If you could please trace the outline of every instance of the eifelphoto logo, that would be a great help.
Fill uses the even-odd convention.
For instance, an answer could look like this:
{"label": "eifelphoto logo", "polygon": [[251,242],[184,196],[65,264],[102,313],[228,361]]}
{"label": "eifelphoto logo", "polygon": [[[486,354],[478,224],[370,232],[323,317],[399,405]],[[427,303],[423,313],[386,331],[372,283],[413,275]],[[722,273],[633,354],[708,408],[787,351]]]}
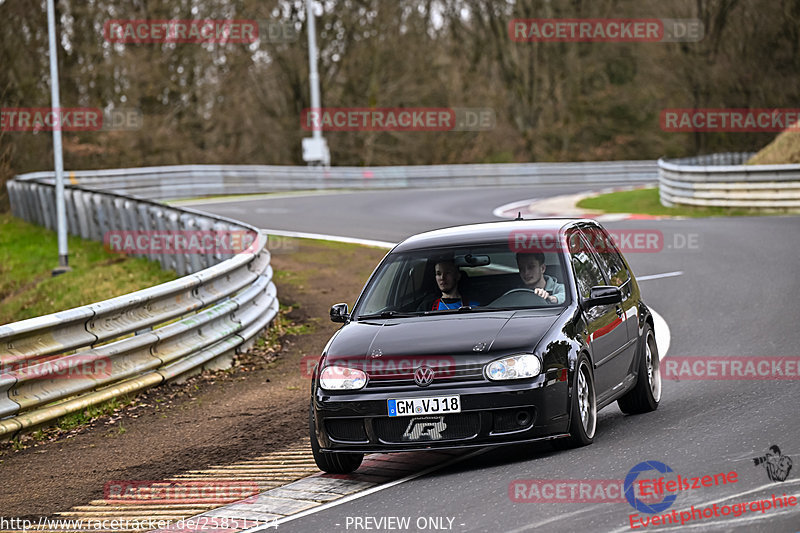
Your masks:
{"label": "eifelphoto logo", "polygon": [[104,484],[104,499],[107,503],[115,505],[138,504],[145,502],[149,504],[205,504],[228,503],[241,500],[246,500],[240,503],[253,503],[244,499],[260,493],[257,483],[250,481],[196,481],[192,480],[180,481],[114,480]]}
{"label": "eifelphoto logo", "polygon": [[103,36],[106,41],[112,43],[131,44],[154,43],[188,43],[192,44],[205,43],[253,43],[259,39],[259,24],[256,20],[206,19],[114,19],[106,21],[103,27]]}
{"label": "eifelphoto logo", "polygon": [[514,19],[509,22],[508,29],[510,39],[517,42],[698,42],[704,38],[704,24],[698,19],[620,18],[537,18],[535,19]]}
{"label": "eifelphoto logo", "polygon": [[422,132],[445,131],[486,131],[496,128],[496,112],[491,108],[430,108],[426,107],[414,108],[305,108],[301,114],[301,127],[308,131],[399,131],[406,132],[413,131]]}
{"label": "eifelphoto logo", "polygon": [[800,357],[796,356],[670,356],[665,357],[661,362],[660,369],[662,379],[675,381],[688,380],[717,381],[722,380],[800,380]]}
{"label": "eifelphoto logo", "polygon": [[800,131],[800,108],[760,108],[756,109],[738,108],[704,108],[700,109],[684,108],[671,108],[660,111],[660,125],[662,130],[668,132],[765,132]]}
{"label": "eifelphoto logo", "polygon": [[789,456],[782,454],[779,445],[772,445],[763,456],[753,458],[754,466],[762,466],[766,470],[766,474],[769,480],[775,482],[784,482],[788,477],[793,465],[793,461]]}
{"label": "eifelphoto logo", "polygon": [[125,131],[142,129],[143,117],[141,111],[135,108],[114,108],[103,111],[99,108],[60,108],[54,109],[47,107],[16,107],[14,108],[0,108],[0,130],[6,132],[75,131],[113,131],[120,130]]}
{"label": "eifelphoto logo", "polygon": [[[681,492],[728,485],[738,483],[738,474],[734,471],[716,473],[712,475],[685,476],[675,473],[672,468],[662,462],[652,460],[642,462],[634,466],[627,474],[624,482],[625,496],[628,502],[636,511],[647,514],[654,515],[661,513],[673,505]],[[652,519],[641,520],[639,514],[635,513],[628,517],[632,528],[637,528],[636,523],[642,523],[646,526],[652,523]],[[642,473],[656,471],[655,478],[639,478]],[[671,516],[677,518],[677,511],[673,510]],[[635,490],[638,486],[638,496]]]}
{"label": "eifelphoto logo", "polygon": [[134,254],[229,254],[254,253],[258,235],[256,232],[245,230],[219,231],[207,230],[170,230],[134,231],[112,230],[104,233],[104,245],[107,250],[117,253]]}
{"label": "eifelphoto logo", "polygon": [[716,503],[696,507],[692,504],[688,509],[680,510],[674,509],[670,512],[662,514],[654,514],[650,516],[642,516],[636,513],[629,515],[630,528],[635,530],[655,526],[684,525],[688,523],[700,521],[705,519],[720,518],[730,516],[739,517],[749,513],[759,513],[763,514],[770,509],[779,509],[792,507],[797,505],[797,498],[793,496],[788,497],[785,492],[782,497],[772,494],[770,498],[739,502],[727,505]]}
{"label": "eifelphoto logo", "polygon": [[646,461],[636,465],[627,473],[624,483],[624,494],[626,499],[631,506],[638,511],[653,514],[658,513],[668,508],[674,503],[677,498],[677,494],[666,494],[662,500],[655,502],[649,502],[636,495],[634,491],[634,487],[640,474],[643,472],[654,470],[661,475],[674,472],[668,465],[658,461]]}
{"label": "eifelphoto logo", "polygon": [[68,379],[98,379],[110,377],[112,373],[112,361],[108,356],[86,355],[77,355],[64,357],[60,356],[45,360],[5,362],[0,363],[0,379],[7,378],[16,378],[20,381],[33,380]]}

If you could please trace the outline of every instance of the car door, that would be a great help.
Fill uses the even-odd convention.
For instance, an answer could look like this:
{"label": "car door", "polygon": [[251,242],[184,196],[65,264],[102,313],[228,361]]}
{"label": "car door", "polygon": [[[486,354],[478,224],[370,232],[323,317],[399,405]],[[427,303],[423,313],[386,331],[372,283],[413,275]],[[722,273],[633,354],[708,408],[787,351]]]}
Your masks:
{"label": "car door", "polygon": [[633,366],[636,353],[638,334],[638,294],[634,294],[630,273],[619,251],[609,233],[602,227],[593,225],[582,228],[583,235],[596,236],[588,239],[595,249],[600,265],[608,284],[619,287],[622,294],[622,302],[617,305],[617,314],[625,324],[628,340],[623,351],[616,358],[614,365],[619,371],[619,381],[623,380],[625,376],[633,372]]}
{"label": "car door", "polygon": [[570,245],[570,256],[575,283],[587,325],[586,341],[590,348],[593,362],[598,404],[621,386],[625,373],[619,370],[624,364],[621,358],[628,342],[627,328],[621,317],[620,305],[600,305],[586,309],[582,303],[589,298],[591,287],[608,284],[598,260],[596,252],[579,231],[575,230],[573,234],[568,234]]}

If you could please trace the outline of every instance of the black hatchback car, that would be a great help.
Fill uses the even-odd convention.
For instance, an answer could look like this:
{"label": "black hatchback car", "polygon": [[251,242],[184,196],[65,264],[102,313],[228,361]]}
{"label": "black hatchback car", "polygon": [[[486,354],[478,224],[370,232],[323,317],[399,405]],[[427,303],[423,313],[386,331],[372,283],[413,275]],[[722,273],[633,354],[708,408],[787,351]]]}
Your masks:
{"label": "black hatchback car", "polygon": [[630,268],[606,230],[593,220],[558,219],[520,220],[454,227],[414,235],[393,248],[374,271],[350,313],[345,303],[332,306],[330,319],[344,324],[328,342],[313,373],[309,424],[312,449],[317,464],[324,472],[345,473],[357,469],[365,452],[383,452],[493,445],[550,440],[557,446],[581,446],[593,442],[598,410],[616,401],[625,414],[655,411],[660,400],[661,385],[653,319]]}

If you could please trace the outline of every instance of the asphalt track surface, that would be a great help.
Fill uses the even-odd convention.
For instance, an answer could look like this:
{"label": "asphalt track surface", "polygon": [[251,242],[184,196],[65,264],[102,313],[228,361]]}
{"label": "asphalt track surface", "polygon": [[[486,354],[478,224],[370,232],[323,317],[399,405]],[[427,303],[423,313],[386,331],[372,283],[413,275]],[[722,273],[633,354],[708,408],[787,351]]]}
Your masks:
{"label": "asphalt track surface", "polygon": [[[551,503],[513,502],[509,488],[515,480],[622,480],[635,465],[650,460],[663,462],[685,478],[736,471],[737,483],[680,492],[674,505],[661,514],[717,503],[721,506],[800,494],[800,430],[797,423],[800,389],[798,380],[664,380],[661,405],[655,413],[624,417],[615,404],[599,412],[597,433],[592,446],[556,453],[543,444],[489,449],[446,468],[285,523],[279,528],[290,532],[389,531],[654,531],[743,531],[796,532],[800,530],[800,505],[791,508],[748,511],[741,515],[699,519],[672,526],[631,528],[629,516],[637,512],[627,501],[578,503],[560,501]],[[800,315],[798,267],[800,243],[800,217],[745,217],[677,220],[632,220],[604,223],[609,229],[660,230],[664,236],[663,249],[656,253],[625,253],[637,277],[678,271],[684,274],[641,281],[645,301],[660,313],[670,326],[672,336],[669,356],[798,356],[797,325]],[[291,196],[199,204],[195,208],[239,219],[263,228],[329,234],[396,242],[416,232],[452,225],[495,220],[493,209],[508,202],[582,191],[582,186],[538,186],[528,187],[379,191]],[[754,465],[753,458],[763,455],[772,444],[795,462],[786,482],[770,482],[763,467]],[[401,527],[390,517],[409,518],[409,527]],[[439,523],[427,517],[442,517]]]}

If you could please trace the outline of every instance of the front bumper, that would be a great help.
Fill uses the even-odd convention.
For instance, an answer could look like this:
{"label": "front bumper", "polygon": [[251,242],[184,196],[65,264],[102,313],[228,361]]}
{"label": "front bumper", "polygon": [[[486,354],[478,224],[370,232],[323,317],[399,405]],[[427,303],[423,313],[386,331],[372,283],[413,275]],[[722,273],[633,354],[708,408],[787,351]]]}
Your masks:
{"label": "front bumper", "polygon": [[[567,381],[545,380],[543,375],[533,380],[501,383],[489,382],[462,387],[440,386],[390,391],[375,391],[365,390],[345,394],[328,392],[315,387],[313,397],[315,432],[322,451],[377,452],[455,448],[516,443],[565,436],[568,428],[569,408],[568,385]],[[457,414],[388,417],[387,400],[450,395],[460,395],[461,412]]]}

